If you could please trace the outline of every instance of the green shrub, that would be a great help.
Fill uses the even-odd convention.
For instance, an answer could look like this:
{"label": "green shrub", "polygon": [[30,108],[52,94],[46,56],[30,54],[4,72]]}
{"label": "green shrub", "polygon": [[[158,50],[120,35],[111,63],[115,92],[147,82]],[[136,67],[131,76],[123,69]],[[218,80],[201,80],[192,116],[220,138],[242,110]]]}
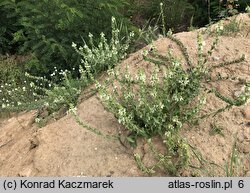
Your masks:
{"label": "green shrub", "polygon": [[8,83],[12,81],[19,83],[24,80],[24,72],[20,64],[16,61],[15,57],[11,56],[13,57],[4,56],[0,56],[0,85],[3,84]]}
{"label": "green shrub", "polygon": [[163,6],[165,18],[165,25],[167,29],[171,29],[176,32],[185,30],[189,27],[191,22],[194,27],[204,26],[213,21],[216,21],[226,17],[234,15],[240,12],[244,12],[249,0],[239,0],[241,1],[233,0],[222,0],[224,1],[216,0],[159,0],[153,1],[147,0],[143,1],[137,0],[128,0],[130,4],[126,7],[129,11],[127,16],[131,16],[133,21],[136,26],[142,27],[146,24],[149,19],[149,25],[155,26],[159,13],[159,4],[163,2]]}
{"label": "green shrub", "polygon": [[226,0],[220,1],[214,0],[210,0],[211,18],[214,20],[216,20],[231,16],[235,15],[240,12],[244,12],[244,10],[247,5],[248,2],[249,4],[249,0]]}
{"label": "green shrub", "polygon": [[[111,32],[109,27],[111,16],[121,17],[118,10],[121,9],[123,5],[123,1],[113,1],[104,0],[100,1],[88,0],[43,0],[39,1],[31,0],[26,0],[18,3],[18,10],[21,14],[20,23],[23,25],[24,29],[16,33],[16,41],[19,37],[26,40],[21,50],[26,52],[31,51],[39,61],[39,62],[43,67],[37,68],[40,70],[43,69],[43,71],[32,71],[30,72],[37,75],[46,74],[51,74],[54,67],[65,70],[66,69],[71,69],[78,66],[80,63],[80,56],[75,52],[71,46],[72,42],[79,44],[81,43],[82,39],[87,39],[89,33],[92,32],[95,36],[100,34],[102,31],[110,37]],[[36,68],[30,68],[33,69],[38,69]]]}
{"label": "green shrub", "polygon": [[0,16],[1,20],[0,33],[0,54],[11,53],[9,52],[13,53],[17,51],[18,49],[18,44],[13,41],[14,39],[13,33],[14,33],[21,29],[21,27],[18,22],[19,14],[17,11],[17,5],[16,7],[17,2],[20,2],[17,0],[1,0],[0,5]]}
{"label": "green shrub", "polygon": [[157,0],[155,1],[145,1],[142,5],[138,0],[138,8],[136,11],[140,13],[140,17],[145,20],[153,20],[150,22],[152,26],[153,24],[154,26],[157,21],[158,15],[160,11],[159,10],[159,4],[163,2],[163,8],[165,17],[165,21],[164,26],[165,24],[166,29],[174,29],[174,31],[181,31],[186,30],[188,26],[191,18],[194,13],[194,7],[187,1],[189,0],[171,1],[167,1]]}

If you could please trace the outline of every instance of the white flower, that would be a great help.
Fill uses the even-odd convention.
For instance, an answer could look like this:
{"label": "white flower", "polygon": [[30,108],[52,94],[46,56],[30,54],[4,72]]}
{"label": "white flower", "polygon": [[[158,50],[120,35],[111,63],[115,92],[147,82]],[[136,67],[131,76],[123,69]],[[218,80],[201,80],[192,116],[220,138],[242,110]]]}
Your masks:
{"label": "white flower", "polygon": [[38,123],[41,121],[39,118],[35,118],[35,122]]}
{"label": "white flower", "polygon": [[[171,134],[168,130],[167,132],[164,133],[166,134],[164,134],[167,138],[171,136]],[[172,125],[168,125],[169,129],[170,128],[174,127]]]}
{"label": "white flower", "polygon": [[30,84],[31,89],[34,85],[34,83],[32,81]]}
{"label": "white flower", "polygon": [[73,42],[72,43],[72,47],[75,48],[76,48],[77,45]]}
{"label": "white flower", "polygon": [[105,36],[105,35],[102,31],[100,35],[103,39]]}
{"label": "white flower", "polygon": [[75,115],[77,114],[77,108],[75,106],[71,105],[70,106],[69,112]]}
{"label": "white flower", "polygon": [[176,67],[179,67],[180,65],[181,64],[177,61],[173,61],[173,65]]}
{"label": "white flower", "polygon": [[148,54],[148,50],[143,50],[142,53],[143,56],[147,56]]}
{"label": "white flower", "polygon": [[200,100],[200,104],[202,105],[206,104],[206,98],[204,96],[204,98]]}
{"label": "white flower", "polygon": [[164,104],[162,103],[160,103],[160,108],[163,109],[164,108]]}

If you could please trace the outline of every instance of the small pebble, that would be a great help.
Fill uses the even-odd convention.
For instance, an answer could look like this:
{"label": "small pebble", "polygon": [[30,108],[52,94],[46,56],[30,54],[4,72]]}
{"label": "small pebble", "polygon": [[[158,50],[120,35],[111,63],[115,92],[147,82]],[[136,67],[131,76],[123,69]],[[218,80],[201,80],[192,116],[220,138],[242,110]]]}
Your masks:
{"label": "small pebble", "polygon": [[243,109],[244,118],[248,120],[250,120],[250,106],[248,106]]}

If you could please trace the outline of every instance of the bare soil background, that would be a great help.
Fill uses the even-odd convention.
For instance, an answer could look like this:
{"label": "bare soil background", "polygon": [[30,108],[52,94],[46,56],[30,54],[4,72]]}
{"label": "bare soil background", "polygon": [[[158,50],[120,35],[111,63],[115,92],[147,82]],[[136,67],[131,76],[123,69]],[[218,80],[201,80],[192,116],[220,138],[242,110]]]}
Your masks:
{"label": "bare soil background", "polygon": [[[28,112],[23,112],[4,119],[0,119],[0,176],[146,176],[138,168],[133,158],[134,153],[140,153],[146,163],[152,163],[152,156],[144,153],[148,147],[142,139],[137,148],[126,148],[117,141],[107,140],[88,131],[77,124],[72,116],[68,114],[62,118],[56,121],[52,121],[44,127],[40,128],[33,122],[38,111],[32,111]],[[200,121],[200,124],[191,129],[183,129],[181,133],[193,147],[197,148],[203,158],[209,162],[213,162],[223,167],[230,157],[235,139],[236,139],[238,155],[241,161],[238,175],[250,177],[250,104],[250,102],[240,107],[235,107],[216,116]],[[208,65],[213,65],[225,61],[229,61],[238,58],[243,54],[246,56],[246,60],[240,63],[217,69],[214,73],[215,78],[219,73],[221,77],[232,77],[236,76],[250,81],[250,17],[246,14],[239,14],[236,19],[241,22],[241,32],[227,36],[220,36],[219,44],[212,56],[209,58]],[[95,95],[85,100],[78,104],[78,112],[83,121],[92,126],[99,129],[103,132],[109,134],[116,133],[122,128],[112,114],[106,111]],[[242,85],[235,81],[224,80],[210,84],[215,87],[224,95],[235,98],[242,89]],[[196,56],[196,43],[197,31],[174,34],[184,43],[187,48],[191,58],[195,64]],[[119,65],[124,65],[129,64],[131,72],[141,68],[147,69],[147,62],[142,60],[141,52],[145,49],[149,49],[149,46],[131,55]],[[208,164],[207,172],[192,169],[194,168],[188,168],[179,172],[181,176],[211,175],[216,176],[226,176],[225,171],[217,168],[212,168]],[[182,58],[181,53],[175,43],[167,39],[162,38],[154,42],[154,44],[160,53],[166,53],[169,47],[174,48],[174,54]],[[212,94],[207,96],[207,102],[201,113],[211,112],[226,105]],[[202,28],[203,36],[205,43],[205,50],[208,50],[214,38],[209,34],[207,29]],[[210,135],[212,124],[220,125],[223,135]],[[190,160],[192,165],[198,166],[200,164],[195,157],[191,156]],[[167,176],[168,174],[159,172],[154,175],[163,176]],[[224,22],[231,22],[227,20]]]}

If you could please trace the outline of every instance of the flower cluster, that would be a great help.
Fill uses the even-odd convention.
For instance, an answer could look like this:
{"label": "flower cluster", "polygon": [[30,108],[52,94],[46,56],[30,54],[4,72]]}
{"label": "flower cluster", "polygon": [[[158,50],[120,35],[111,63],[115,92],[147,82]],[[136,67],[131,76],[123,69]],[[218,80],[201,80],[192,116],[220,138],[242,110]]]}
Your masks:
{"label": "flower cluster", "polygon": [[18,84],[13,80],[8,83],[2,84],[0,87],[0,108],[4,111],[14,109],[12,110],[21,109],[25,109],[27,104],[31,104],[32,102],[36,102],[41,98],[37,93],[42,92],[36,85],[40,84],[42,88],[43,82],[37,80],[35,83],[27,81],[23,81],[22,84]]}
{"label": "flower cluster", "polygon": [[83,46],[81,46],[78,48],[76,44],[72,42],[72,46],[76,51],[76,52],[82,56],[82,60],[81,61],[83,65],[83,66],[88,72],[88,74],[92,74],[94,76],[101,72],[114,67],[118,62],[120,60],[124,58],[129,47],[129,45],[131,41],[134,36],[133,32],[129,33],[129,35],[125,37],[121,37],[121,33],[117,25],[116,20],[113,16],[112,18],[112,36],[110,41],[107,40],[104,33],[100,33],[100,41],[97,46],[94,43],[93,36],[90,32],[89,37],[89,43],[88,45],[85,41]]}

